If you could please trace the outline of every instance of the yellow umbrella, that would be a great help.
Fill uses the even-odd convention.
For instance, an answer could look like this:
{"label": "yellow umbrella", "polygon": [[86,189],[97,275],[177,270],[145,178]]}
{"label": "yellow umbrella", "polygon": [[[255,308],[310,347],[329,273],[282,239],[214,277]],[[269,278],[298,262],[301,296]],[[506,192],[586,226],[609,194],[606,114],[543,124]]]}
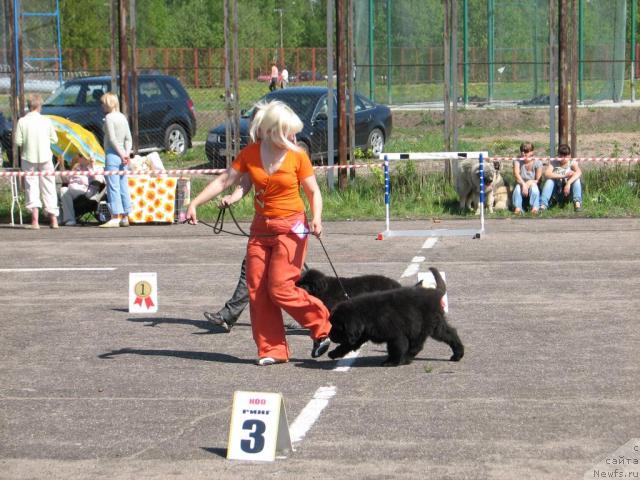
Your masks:
{"label": "yellow umbrella", "polygon": [[104,150],[93,133],[76,123],[62,117],[53,115],[47,115],[51,120],[58,136],[58,142],[54,145],[52,145],[52,149],[57,156],[63,157],[65,161],[71,164],[72,159],[79,154],[89,159],[93,158],[97,164],[104,166],[105,160]]}

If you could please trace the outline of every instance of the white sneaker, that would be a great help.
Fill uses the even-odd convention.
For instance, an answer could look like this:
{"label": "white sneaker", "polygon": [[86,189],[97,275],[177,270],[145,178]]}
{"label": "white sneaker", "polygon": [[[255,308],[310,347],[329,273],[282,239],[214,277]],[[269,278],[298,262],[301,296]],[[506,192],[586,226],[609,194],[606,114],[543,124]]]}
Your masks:
{"label": "white sneaker", "polygon": [[66,222],[65,221],[64,226],[76,226],[77,224],[75,220],[70,220]]}
{"label": "white sneaker", "polygon": [[120,226],[120,222],[119,219],[115,218],[113,219],[112,219],[103,224],[99,225],[100,228],[113,228],[118,227]]}
{"label": "white sneaker", "polygon": [[120,227],[129,227],[130,225],[129,221],[127,217],[123,217],[120,221],[119,223]]}

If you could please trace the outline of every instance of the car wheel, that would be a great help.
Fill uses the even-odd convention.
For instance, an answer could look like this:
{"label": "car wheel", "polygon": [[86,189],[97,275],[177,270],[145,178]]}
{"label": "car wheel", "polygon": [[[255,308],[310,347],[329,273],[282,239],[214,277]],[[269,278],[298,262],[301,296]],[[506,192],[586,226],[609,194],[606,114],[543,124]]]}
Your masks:
{"label": "car wheel", "polygon": [[165,133],[164,144],[165,150],[182,156],[187,150],[187,134],[183,127],[177,124],[172,124],[167,129]]}
{"label": "car wheel", "polygon": [[367,150],[371,150],[374,155],[382,153],[385,144],[385,140],[383,132],[379,128],[374,128],[369,134],[367,142]]}

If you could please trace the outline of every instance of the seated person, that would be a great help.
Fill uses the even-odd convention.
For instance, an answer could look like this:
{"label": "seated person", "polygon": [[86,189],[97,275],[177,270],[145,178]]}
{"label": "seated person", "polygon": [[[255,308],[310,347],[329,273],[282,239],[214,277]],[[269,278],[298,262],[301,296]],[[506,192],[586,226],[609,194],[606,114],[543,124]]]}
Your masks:
{"label": "seated person", "polygon": [[521,157],[513,161],[513,171],[516,184],[513,191],[512,200],[515,215],[522,215],[524,199],[527,199],[533,215],[538,213],[540,201],[540,194],[538,184],[542,175],[543,165],[540,160],[534,158],[534,147],[532,143],[522,143],[520,147]]}
{"label": "seated person", "polygon": [[[62,221],[63,225],[71,226],[76,224],[75,218],[74,201],[75,199],[88,193],[96,194],[89,189],[90,182],[94,180],[99,180],[102,176],[89,177],[89,176],[82,174],[70,176],[68,186],[61,189],[62,212],[63,217]],[[95,161],[92,159],[88,159],[78,154],[73,160],[71,166],[71,170],[80,171],[84,171],[95,168]]]}
{"label": "seated person", "polygon": [[545,171],[545,176],[546,180],[543,187],[541,197],[541,210],[546,210],[549,206],[551,200],[554,195],[562,201],[570,196],[573,203],[575,211],[578,212],[582,210],[581,170],[577,161],[571,159],[571,149],[569,145],[561,143],[558,147],[558,155],[559,159],[551,161]]}

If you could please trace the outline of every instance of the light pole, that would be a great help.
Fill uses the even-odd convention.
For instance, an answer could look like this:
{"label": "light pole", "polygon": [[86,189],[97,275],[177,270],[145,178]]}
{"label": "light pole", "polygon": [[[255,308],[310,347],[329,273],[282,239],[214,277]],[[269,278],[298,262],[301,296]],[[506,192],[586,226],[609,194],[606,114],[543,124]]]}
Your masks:
{"label": "light pole", "polygon": [[274,12],[278,12],[280,17],[280,50],[282,53],[283,49],[283,15],[284,9],[282,8],[276,8],[275,7]]}

